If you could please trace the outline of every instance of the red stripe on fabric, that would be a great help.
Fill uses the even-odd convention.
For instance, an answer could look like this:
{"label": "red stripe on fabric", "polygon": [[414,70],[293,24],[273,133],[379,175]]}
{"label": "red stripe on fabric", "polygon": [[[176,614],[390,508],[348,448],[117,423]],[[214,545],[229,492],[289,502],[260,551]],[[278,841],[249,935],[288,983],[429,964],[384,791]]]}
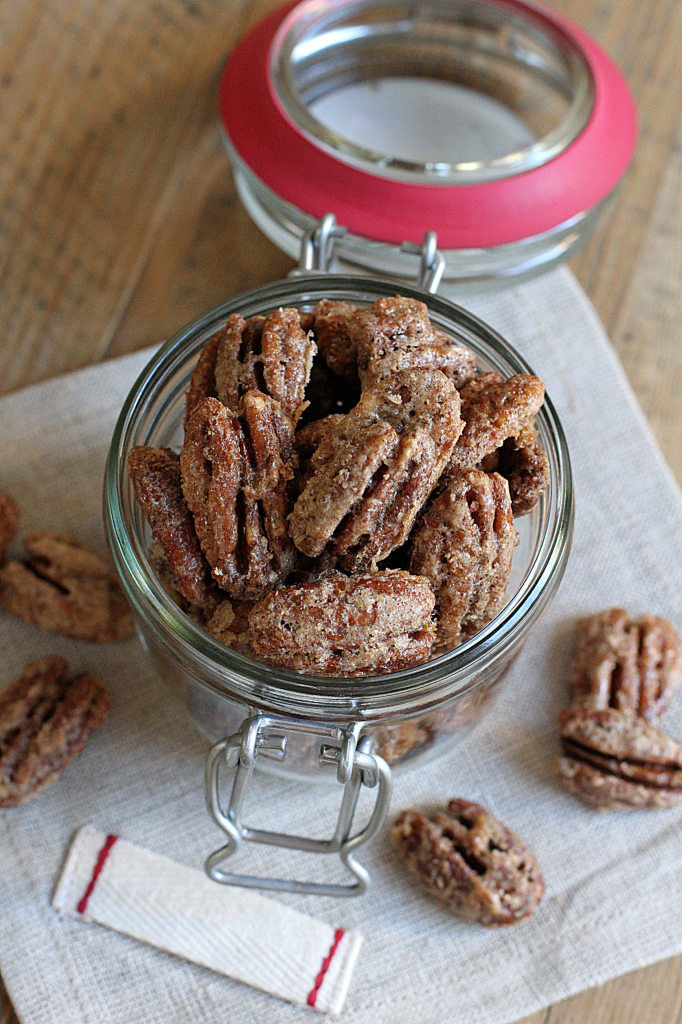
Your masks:
{"label": "red stripe on fabric", "polygon": [[119,836],[110,834],[107,837],[99,853],[88,885],[83,895],[76,908],[79,913],[84,914],[88,901],[94,889],[109,854]]}
{"label": "red stripe on fabric", "polygon": [[339,944],[345,933],[344,929],[336,929],[333,942],[327,955],[322,962],[321,968],[315,980],[314,985],[307,998],[307,1004],[312,1007],[315,1006],[318,994],[322,984]]}

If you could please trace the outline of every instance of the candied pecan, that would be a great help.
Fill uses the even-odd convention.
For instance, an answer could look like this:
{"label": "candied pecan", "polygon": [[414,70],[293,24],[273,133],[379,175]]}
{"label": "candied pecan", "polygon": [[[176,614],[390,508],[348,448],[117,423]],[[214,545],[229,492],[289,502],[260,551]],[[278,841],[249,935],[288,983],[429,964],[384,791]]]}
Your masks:
{"label": "candied pecan", "polygon": [[9,494],[3,493],[0,496],[0,563],[3,560],[8,547],[16,533],[20,514],[18,506],[12,497]]}
{"label": "candied pecan", "polygon": [[428,577],[436,597],[438,622],[436,645],[448,649],[456,646],[461,634],[470,635],[478,631],[500,611],[504,603],[514,547],[518,541],[506,481],[497,474],[486,474],[476,469],[458,473],[425,513],[413,534],[409,572]]}
{"label": "candied pecan", "polygon": [[330,300],[322,300],[316,308],[314,330],[317,345],[329,369],[352,385],[358,385],[357,358],[357,346],[348,333],[348,323],[352,316],[358,311],[358,307],[347,302]]}
{"label": "candied pecan", "polygon": [[200,356],[187,393],[185,424],[186,429],[193,413],[207,397],[216,397],[234,413],[238,412],[240,399],[248,390],[261,391],[279,402],[294,423],[304,408],[304,394],[316,348],[311,336],[301,325],[301,316],[295,309],[278,309],[266,317],[256,316],[245,320],[238,314],[232,314],[223,329],[209,341]]}
{"label": "candied pecan", "polygon": [[353,349],[357,351],[357,367],[363,387],[372,386],[386,376],[410,367],[429,367],[444,372],[458,389],[474,377],[476,370],[475,357],[469,350],[456,344],[445,332],[433,327],[429,319],[427,305],[417,300],[397,296],[380,299],[367,309],[357,311],[348,321],[347,329]]}
{"label": "candied pecan", "polygon": [[461,415],[465,425],[454,451],[447,473],[476,466],[483,458],[502,446],[508,437],[518,437],[524,427],[532,422],[544,399],[544,385],[536,375],[518,374],[505,381],[496,373],[482,375],[468,383],[461,391]]}
{"label": "candied pecan", "polygon": [[495,452],[484,457],[480,467],[487,472],[497,471],[508,480],[513,513],[516,517],[531,512],[550,481],[550,470],[548,457],[537,439],[537,431],[532,423],[527,423],[519,432],[518,436],[507,438]]}
{"label": "candied pecan", "polygon": [[358,404],[317,448],[308,465],[310,477],[289,518],[291,537],[299,550],[312,557],[319,555],[331,539],[333,552],[348,570],[362,570],[385,558],[406,540],[417,515],[429,496],[449,458],[461,429],[458,392],[440,371],[419,369],[402,371],[364,391]]}
{"label": "candied pecan", "polygon": [[682,676],[682,639],[667,620],[645,614],[639,623],[631,620],[623,608],[612,608],[579,621],[579,640],[571,674],[572,698],[575,705],[598,709],[613,708],[645,719],[652,724],[656,723],[669,704]]}
{"label": "candied pecan", "polygon": [[443,901],[459,916],[493,928],[517,923],[533,913],[544,892],[544,883],[535,858],[520,838],[479,804],[459,799],[449,800],[446,812],[438,812],[430,819],[410,807],[400,814],[391,830],[390,837],[398,855],[412,873],[438,898]]}
{"label": "candied pecan", "polygon": [[48,656],[28,666],[20,678],[0,693],[0,807],[11,807],[25,803],[58,779],[63,771],[84,749],[90,734],[102,724],[109,710],[108,694],[98,679],[89,673],[70,680],[66,678],[67,662],[59,656]]}
{"label": "candied pecan", "polygon": [[148,446],[137,446],[131,450],[128,459],[128,472],[133,482],[137,499],[150,524],[152,535],[162,548],[167,562],[167,571],[175,580],[174,587],[187,602],[202,607],[214,606],[218,599],[217,590],[210,577],[210,568],[202,552],[194,526],[194,521],[185,501],[182,490],[179,456],[169,448],[156,449]]}
{"label": "candied pecan", "polygon": [[298,429],[294,436],[293,442],[299,461],[299,474],[302,484],[306,482],[310,475],[307,470],[310,459],[322,442],[333,435],[344,419],[344,414],[331,414],[323,418],[315,420]]}
{"label": "candied pecan", "polygon": [[256,603],[249,616],[252,647],[263,660],[280,667],[313,675],[346,676],[370,675],[395,671],[423,662],[429,655],[433,637],[431,614],[435,602],[427,580],[397,570],[350,577],[330,573],[314,582],[280,588]]}
{"label": "candied pecan", "polygon": [[257,392],[247,392],[240,403],[242,421],[216,399],[208,398],[195,410],[188,424],[180,458],[183,492],[188,506],[193,513],[196,531],[216,582],[234,598],[256,598],[268,591],[290,572],[294,563],[294,552],[286,527],[286,515],[289,506],[288,487],[293,475],[293,451],[290,421],[277,402]]}
{"label": "candied pecan", "polygon": [[563,755],[557,758],[554,766],[557,777],[571,791],[593,806],[601,809],[664,808],[682,803],[682,744],[664,734],[654,726],[642,719],[612,708],[597,710],[587,707],[573,707],[564,711],[559,717]]}
{"label": "candied pecan", "polygon": [[132,632],[133,626],[126,601],[120,589],[116,575],[109,562],[88,546],[74,539],[49,531],[31,533],[24,542],[31,557],[24,562],[10,560],[0,571],[0,604],[23,620],[67,636],[99,643],[121,639]]}
{"label": "candied pecan", "polygon": [[250,642],[250,634],[248,616],[255,602],[249,601],[231,601],[226,599],[219,604],[205,623],[205,628],[208,633],[221,642],[243,654],[253,656],[253,652]]}
{"label": "candied pecan", "polygon": [[[188,600],[181,591],[178,578],[172,571],[165,553],[162,547],[158,542],[154,541],[150,546],[147,553],[149,563],[156,578],[166,593],[177,606],[189,617],[203,627],[206,614],[210,614],[215,606],[215,602],[201,606]],[[216,587],[216,594],[220,593]]]}

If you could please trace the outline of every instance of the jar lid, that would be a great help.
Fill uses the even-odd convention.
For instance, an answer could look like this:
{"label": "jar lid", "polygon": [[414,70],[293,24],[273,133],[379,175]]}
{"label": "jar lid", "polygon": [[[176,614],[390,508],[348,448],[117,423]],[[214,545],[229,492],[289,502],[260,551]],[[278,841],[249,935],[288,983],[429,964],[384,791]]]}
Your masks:
{"label": "jar lid", "polygon": [[[627,168],[636,140],[636,116],[630,92],[619,70],[588,35],[558,14],[528,0],[430,0],[426,3],[397,0],[307,0],[280,8],[258,23],[237,45],[224,68],[219,91],[221,118],[235,154],[261,182],[284,200],[317,219],[332,209],[340,222],[357,235],[392,244],[421,241],[426,229],[436,230],[441,248],[464,249],[499,246],[544,233],[596,206],[614,189]],[[330,114],[322,102],[351,87],[376,89],[391,84],[395,116],[401,117],[401,88],[426,88],[421,103],[437,102],[436,90],[450,88],[446,104],[456,104],[459,89],[465,118],[474,94],[490,106],[489,126],[501,138],[518,123],[518,139],[491,156],[425,155],[393,151],[378,139],[376,150],[368,143],[367,126],[359,139],[340,132],[334,122],[343,101]],[[358,102],[358,93],[348,95],[348,102]]]}

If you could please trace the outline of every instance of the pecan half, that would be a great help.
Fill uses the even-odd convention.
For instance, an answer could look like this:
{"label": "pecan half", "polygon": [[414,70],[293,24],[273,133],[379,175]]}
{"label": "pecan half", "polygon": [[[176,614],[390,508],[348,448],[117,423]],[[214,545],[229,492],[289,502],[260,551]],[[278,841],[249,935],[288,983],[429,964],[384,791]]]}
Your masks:
{"label": "pecan half", "polygon": [[458,393],[451,382],[439,371],[421,369],[400,371],[363,393],[357,405],[318,447],[309,462],[310,477],[289,518],[290,534],[298,550],[312,557],[319,555],[331,539],[333,553],[348,570],[365,570],[405,542],[417,515],[443,471],[461,430]]}
{"label": "pecan half", "polygon": [[214,606],[218,599],[217,590],[210,577],[210,568],[202,552],[194,526],[194,521],[183,496],[179,456],[169,448],[156,449],[148,446],[136,446],[129,454],[127,468],[134,485],[137,500],[150,524],[152,535],[162,548],[167,562],[164,578],[169,582],[168,573],[174,578],[174,587],[185,600],[200,607]]}
{"label": "pecan half", "polygon": [[293,452],[291,422],[277,402],[257,392],[247,392],[240,403],[241,420],[216,399],[208,398],[194,411],[187,426],[180,462],[184,497],[194,517],[195,528],[203,551],[212,569],[212,574],[218,585],[236,599],[260,597],[284,578],[294,567],[294,551],[286,528],[286,515],[289,509],[288,483],[293,477]]}
{"label": "pecan half", "polygon": [[111,564],[87,545],[76,540],[50,531],[31,533],[24,541],[31,557],[24,562],[10,560],[0,571],[0,604],[22,620],[71,637],[100,643],[122,639],[134,630],[128,607]]}
{"label": "pecan half", "polygon": [[476,370],[475,358],[472,352],[456,343],[444,332],[432,325],[429,319],[427,305],[417,300],[396,296],[380,299],[367,309],[359,310],[348,319],[347,328],[352,350],[357,351],[357,367],[363,387],[372,386],[387,376],[410,367],[428,367],[440,370],[459,388],[474,377]]}
{"label": "pecan half", "polygon": [[187,392],[185,424],[187,428],[191,416],[207,397],[216,397],[233,412],[238,413],[240,400],[247,391],[259,391],[277,400],[294,423],[303,410],[305,390],[316,349],[312,336],[301,324],[301,315],[296,309],[278,309],[266,317],[258,316],[245,320],[238,314],[231,314],[224,329],[211,339],[201,353]]}
{"label": "pecan half", "polygon": [[435,593],[438,619],[436,646],[452,650],[463,634],[470,635],[478,631],[500,611],[505,601],[506,586],[511,569],[513,551],[518,541],[506,481],[497,474],[489,474],[473,469],[456,475],[422,517],[413,535],[409,572],[428,578]]}
{"label": "pecan half", "polygon": [[623,608],[612,608],[579,621],[579,639],[571,674],[572,699],[575,705],[598,709],[614,708],[645,719],[654,725],[669,705],[682,677],[682,639],[668,620],[646,614],[639,622],[631,620]]}
{"label": "pecan half", "polygon": [[479,804],[455,798],[447,804],[447,812],[438,812],[430,819],[411,808],[400,813],[389,835],[398,855],[412,873],[438,898],[443,901],[459,916],[493,928],[517,923],[533,913],[544,892],[544,883],[535,858],[520,838]]}
{"label": "pecan half", "polygon": [[550,467],[547,455],[537,439],[537,432],[533,424],[529,423],[522,428],[517,436],[507,438],[499,449],[482,459],[481,468],[488,472],[497,471],[508,480],[513,513],[517,516],[528,514],[535,507],[541,495],[548,486],[550,478]]}
{"label": "pecan half", "polygon": [[498,373],[482,374],[467,384],[461,391],[461,415],[465,425],[454,451],[447,473],[476,466],[483,458],[502,446],[507,438],[519,436],[524,427],[533,421],[544,399],[544,384],[536,375],[518,374],[505,381]]}
{"label": "pecan half", "polygon": [[4,558],[8,547],[15,535],[17,530],[20,515],[18,506],[12,497],[9,494],[3,493],[0,496],[0,563]]}
{"label": "pecan half", "polygon": [[554,766],[556,774],[565,787],[598,809],[667,808],[682,803],[682,745],[642,719],[615,709],[595,710],[584,706],[566,709],[559,717],[563,755],[557,758]]}
{"label": "pecan half", "polygon": [[58,779],[63,771],[84,749],[89,735],[102,724],[109,710],[109,699],[106,690],[95,676],[86,674],[70,680],[66,679],[67,663],[62,657],[51,656],[29,665],[19,679],[0,693],[0,807],[11,807],[25,803]]}
{"label": "pecan half", "polygon": [[331,574],[316,581],[278,589],[257,603],[249,615],[252,647],[262,659],[277,666],[314,675],[339,676],[360,676],[396,671],[422,662],[429,657],[434,631],[431,621],[434,597],[426,580],[397,570],[350,577]]}

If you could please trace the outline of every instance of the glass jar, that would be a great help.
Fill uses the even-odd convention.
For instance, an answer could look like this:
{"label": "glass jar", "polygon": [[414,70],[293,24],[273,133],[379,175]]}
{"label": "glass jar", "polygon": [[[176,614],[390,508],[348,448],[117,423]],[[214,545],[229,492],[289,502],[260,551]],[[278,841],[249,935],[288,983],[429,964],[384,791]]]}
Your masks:
{"label": "glass jar", "polygon": [[524,0],[306,0],[277,9],[255,26],[233,50],[223,72],[219,93],[221,117],[238,192],[253,221],[285,252],[296,257],[302,238],[315,221],[331,210],[349,231],[338,246],[339,270],[411,278],[414,266],[401,249],[401,242],[419,243],[427,230],[436,232],[445,260],[443,293],[450,295],[501,287],[536,275],[571,255],[583,243],[628,166],[636,139],[636,116],[628,88],[618,69],[587,34],[544,6]]}
{"label": "glass jar", "polygon": [[[105,519],[110,550],[132,608],[142,642],[199,727],[216,743],[209,758],[207,777],[209,809],[228,835],[229,844],[209,859],[209,873],[220,881],[297,889],[301,883],[246,878],[225,872],[220,865],[245,838],[327,852],[336,849],[357,879],[350,887],[306,884],[305,891],[326,891],[335,895],[363,890],[367,880],[352,856],[355,847],[375,833],[387,811],[391,769],[403,770],[447,750],[484,713],[514,657],[554,595],[563,574],[570,547],[573,508],[570,464],[563,431],[549,398],[535,421],[550,464],[551,482],[533,512],[515,521],[522,539],[515,551],[506,606],[490,623],[452,652],[404,671],[371,678],[334,679],[308,677],[254,661],[214,639],[173,603],[155,576],[148,557],[151,534],[126,471],[127,455],[135,445],[181,446],[184,396],[200,350],[234,311],[246,318],[289,306],[311,311],[323,297],[364,306],[395,292],[395,284],[338,275],[300,276],[252,290],[215,308],[177,333],[147,365],[128,396],[114,433],[106,472]],[[339,826],[331,841],[306,840],[246,828],[240,820],[244,789],[255,762],[271,771],[315,782],[341,782],[345,788]],[[532,372],[520,356],[489,326],[449,301],[413,288],[401,288],[401,294],[427,302],[432,322],[475,353],[479,369],[511,374]],[[350,835],[352,812],[361,783],[379,786],[373,819],[359,837]],[[219,791],[219,776],[226,766],[237,766],[229,809],[225,811]]]}

